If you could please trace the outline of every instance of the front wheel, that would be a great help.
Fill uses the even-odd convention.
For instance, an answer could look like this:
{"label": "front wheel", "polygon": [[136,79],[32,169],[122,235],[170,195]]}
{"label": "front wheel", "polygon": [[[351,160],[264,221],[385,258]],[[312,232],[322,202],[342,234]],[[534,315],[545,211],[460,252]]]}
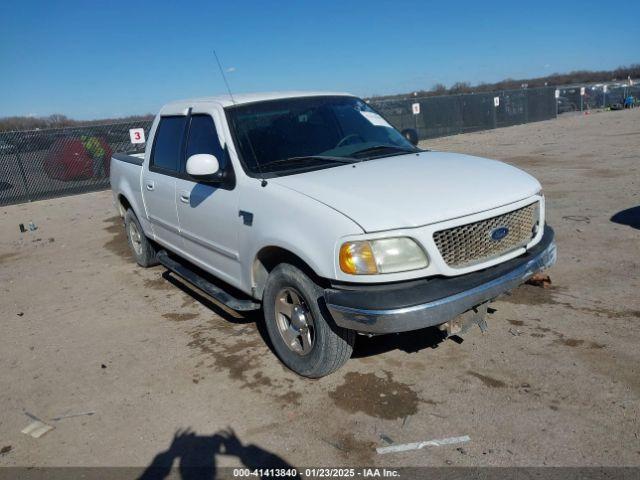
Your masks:
{"label": "front wheel", "polygon": [[297,267],[289,264],[281,264],[270,273],[263,297],[263,309],[267,331],[278,357],[288,368],[305,377],[317,378],[330,374],[342,366],[351,356],[355,339],[355,332],[336,326],[322,302],[322,289]]}

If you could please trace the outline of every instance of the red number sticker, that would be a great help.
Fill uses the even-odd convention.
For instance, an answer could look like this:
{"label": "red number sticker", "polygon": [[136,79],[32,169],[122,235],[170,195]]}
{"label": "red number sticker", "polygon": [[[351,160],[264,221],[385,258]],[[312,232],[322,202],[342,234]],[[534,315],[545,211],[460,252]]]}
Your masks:
{"label": "red number sticker", "polygon": [[131,143],[134,144],[138,144],[145,143],[145,133],[143,128],[135,128],[129,130]]}

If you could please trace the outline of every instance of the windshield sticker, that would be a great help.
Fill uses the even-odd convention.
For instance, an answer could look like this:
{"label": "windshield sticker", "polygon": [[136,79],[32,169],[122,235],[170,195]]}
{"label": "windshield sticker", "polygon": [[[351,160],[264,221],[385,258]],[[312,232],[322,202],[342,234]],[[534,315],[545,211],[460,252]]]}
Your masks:
{"label": "windshield sticker", "polygon": [[367,119],[372,125],[377,126],[381,126],[391,128],[391,125],[385,120],[381,116],[374,112],[364,111],[360,111],[361,115]]}

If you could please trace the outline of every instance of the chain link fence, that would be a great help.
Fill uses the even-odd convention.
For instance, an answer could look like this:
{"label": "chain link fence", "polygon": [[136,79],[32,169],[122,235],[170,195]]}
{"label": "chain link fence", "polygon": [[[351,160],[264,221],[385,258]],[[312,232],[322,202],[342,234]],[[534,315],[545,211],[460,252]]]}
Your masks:
{"label": "chain link fence", "polygon": [[[0,206],[109,188],[109,171],[111,154],[117,152],[143,152],[146,144],[131,144],[129,130],[133,128],[143,128],[147,138],[152,120],[77,127],[26,131],[0,132]],[[640,86],[609,86],[606,91],[601,87],[586,87],[581,96],[581,86],[559,88],[557,100],[555,87],[537,88],[467,94],[410,98],[399,100],[371,100],[370,104],[401,132],[408,136],[415,136],[421,140],[550,119],[560,113],[606,107],[621,108],[628,95],[640,99]]]}
{"label": "chain link fence", "polygon": [[0,132],[0,205],[5,205],[109,188],[109,170],[112,153],[124,151],[139,152],[144,151],[145,144],[132,144],[130,140],[129,129],[143,127],[147,136],[151,125],[151,120],[101,125],[28,131]]}
{"label": "chain link fence", "polygon": [[625,100],[631,97],[631,101],[634,106],[638,106],[638,99],[640,99],[640,85],[636,84],[632,85],[621,85],[609,84],[607,85],[595,85],[562,87],[558,88],[558,97],[557,102],[558,114],[569,112],[584,111],[601,108],[620,109],[624,108]]}
{"label": "chain link fence", "polygon": [[420,97],[398,100],[371,101],[370,104],[382,114],[394,127],[403,132],[414,131],[419,140],[502,127],[554,118],[556,113],[555,90],[552,86],[542,88],[427,97]]}

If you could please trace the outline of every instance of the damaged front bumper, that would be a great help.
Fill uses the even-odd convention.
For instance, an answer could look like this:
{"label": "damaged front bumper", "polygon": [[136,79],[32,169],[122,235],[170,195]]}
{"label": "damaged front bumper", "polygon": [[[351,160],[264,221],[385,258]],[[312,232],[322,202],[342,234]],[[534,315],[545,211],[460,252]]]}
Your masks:
{"label": "damaged front bumper", "polygon": [[393,333],[414,330],[446,323],[465,312],[495,298],[527,281],[534,274],[552,266],[556,261],[556,248],[553,229],[545,225],[545,232],[540,242],[521,256],[490,268],[457,277],[448,277],[430,278],[396,284],[364,286],[355,286],[343,285],[325,290],[325,299],[327,307],[337,325],[360,332],[376,334]]}

